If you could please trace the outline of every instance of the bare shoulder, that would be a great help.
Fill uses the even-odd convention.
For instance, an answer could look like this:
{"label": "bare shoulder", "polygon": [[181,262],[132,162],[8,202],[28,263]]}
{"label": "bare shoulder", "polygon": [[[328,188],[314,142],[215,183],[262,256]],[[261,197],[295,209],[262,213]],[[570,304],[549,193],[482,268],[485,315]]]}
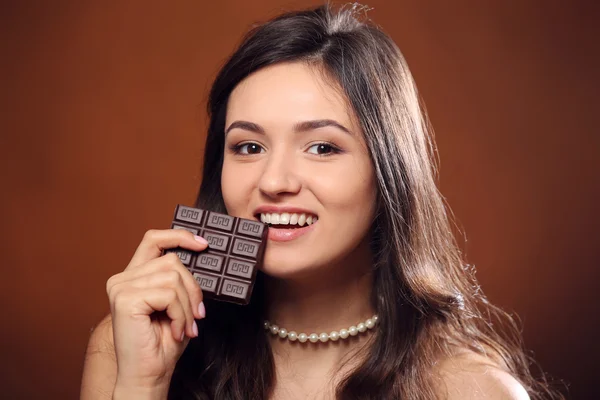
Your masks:
{"label": "bare shoulder", "polygon": [[502,369],[492,361],[485,357],[472,352],[464,352],[459,355],[446,359],[439,363],[437,368],[438,382],[438,388],[441,398],[452,400],[478,400],[482,399],[499,400],[529,400],[529,396],[523,386],[509,373]]}

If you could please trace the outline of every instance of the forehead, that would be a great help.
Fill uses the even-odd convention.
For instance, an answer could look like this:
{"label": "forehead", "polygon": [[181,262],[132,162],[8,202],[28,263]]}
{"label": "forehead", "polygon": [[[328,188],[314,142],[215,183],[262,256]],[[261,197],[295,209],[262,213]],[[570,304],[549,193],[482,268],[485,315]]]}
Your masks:
{"label": "forehead", "polygon": [[237,119],[245,119],[260,123],[268,121],[274,124],[296,122],[300,120],[325,119],[334,119],[356,132],[355,116],[339,84],[327,76],[320,67],[314,66],[301,62],[275,64],[259,70],[250,75],[238,84],[230,96],[227,108],[226,125]]}

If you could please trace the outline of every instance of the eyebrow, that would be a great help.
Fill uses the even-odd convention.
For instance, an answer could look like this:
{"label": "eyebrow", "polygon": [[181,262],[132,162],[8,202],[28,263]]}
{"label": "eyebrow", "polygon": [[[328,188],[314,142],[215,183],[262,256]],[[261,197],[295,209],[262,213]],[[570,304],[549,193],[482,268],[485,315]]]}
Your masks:
{"label": "eyebrow", "polygon": [[[319,120],[312,120],[299,122],[293,125],[293,131],[297,133],[309,131],[329,126],[334,127],[348,134],[352,133],[344,126],[334,120],[328,119],[321,119]],[[237,128],[261,134],[265,134],[265,130],[260,125],[250,122],[241,120],[237,120],[230,124],[228,128],[225,131],[225,136],[233,129]]]}

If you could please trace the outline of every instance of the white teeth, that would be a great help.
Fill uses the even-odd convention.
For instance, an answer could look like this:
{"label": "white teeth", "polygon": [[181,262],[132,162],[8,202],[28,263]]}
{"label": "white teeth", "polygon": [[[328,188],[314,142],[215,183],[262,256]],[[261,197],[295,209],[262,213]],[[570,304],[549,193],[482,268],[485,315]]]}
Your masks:
{"label": "white teeth", "polygon": [[271,215],[271,219],[270,223],[274,225],[278,225],[279,224],[280,216],[279,214],[272,213]]}
{"label": "white teeth", "polygon": [[266,223],[273,225],[295,225],[304,226],[305,224],[308,226],[318,221],[318,216],[308,215],[308,216],[304,213],[287,213],[285,212],[280,214],[276,213],[261,213],[260,218],[261,222]]}
{"label": "white teeth", "polygon": [[303,212],[299,217],[298,220],[298,224],[299,226],[303,226],[305,224],[306,220],[306,216]]}

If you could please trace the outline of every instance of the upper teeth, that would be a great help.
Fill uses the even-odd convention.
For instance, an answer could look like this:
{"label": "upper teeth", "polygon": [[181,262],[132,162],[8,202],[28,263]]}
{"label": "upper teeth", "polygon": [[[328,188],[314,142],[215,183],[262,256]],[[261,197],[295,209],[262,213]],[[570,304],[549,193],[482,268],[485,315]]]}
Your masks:
{"label": "upper teeth", "polygon": [[295,213],[261,213],[260,218],[261,222],[266,223],[273,225],[297,225],[301,226],[305,225],[310,225],[314,223],[318,220],[317,216],[309,215],[303,213],[299,214]]}

